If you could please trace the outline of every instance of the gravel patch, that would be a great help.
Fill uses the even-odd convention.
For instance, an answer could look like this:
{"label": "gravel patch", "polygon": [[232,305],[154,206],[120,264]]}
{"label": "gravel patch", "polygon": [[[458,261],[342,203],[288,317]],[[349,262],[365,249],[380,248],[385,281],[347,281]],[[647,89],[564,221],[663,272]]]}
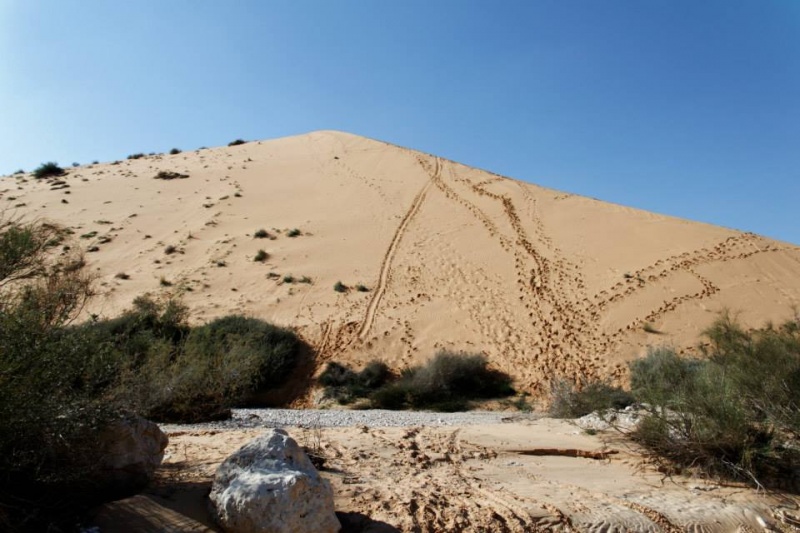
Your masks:
{"label": "gravel patch", "polygon": [[207,430],[222,430],[262,428],[309,427],[362,427],[455,426],[486,424],[495,424],[512,420],[535,418],[535,415],[520,413],[477,411],[450,413],[411,411],[366,410],[304,410],[282,409],[235,409],[230,420],[198,424],[175,425],[171,424],[160,425],[163,431]]}

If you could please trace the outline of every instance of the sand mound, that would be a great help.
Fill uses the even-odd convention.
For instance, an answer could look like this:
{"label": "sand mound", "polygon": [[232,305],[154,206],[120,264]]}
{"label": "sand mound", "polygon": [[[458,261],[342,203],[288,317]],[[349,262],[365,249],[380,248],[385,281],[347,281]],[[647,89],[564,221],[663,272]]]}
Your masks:
{"label": "sand mound", "polygon": [[[517,378],[517,387],[537,393],[555,376],[623,376],[626,362],[642,354],[648,344],[668,343],[687,351],[699,341],[699,333],[725,308],[741,312],[740,319],[752,327],[789,318],[792,305],[800,304],[800,248],[756,235],[663,216],[530,185],[414,151],[340,132],[316,132],[295,137],[171,155],[159,155],[71,169],[66,176],[44,180],[21,175],[0,180],[0,202],[19,213],[67,224],[87,250],[88,267],[98,272],[101,295],[87,312],[112,317],[143,292],[182,292],[198,321],[230,313],[242,313],[296,328],[319,352],[322,359],[356,364],[378,357],[398,369],[422,361],[441,348],[485,352],[495,366]],[[161,171],[180,174],[180,179],[155,179]],[[333,290],[339,280],[349,288],[343,292]],[[260,249],[268,254],[262,262],[254,260]]]}

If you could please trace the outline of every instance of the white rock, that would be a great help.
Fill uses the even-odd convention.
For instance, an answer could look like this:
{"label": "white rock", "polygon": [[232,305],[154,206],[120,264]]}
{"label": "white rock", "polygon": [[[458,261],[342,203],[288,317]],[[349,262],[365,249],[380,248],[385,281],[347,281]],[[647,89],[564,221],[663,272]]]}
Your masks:
{"label": "white rock", "polygon": [[99,434],[99,483],[116,496],[120,494],[132,494],[147,484],[162,461],[168,438],[161,430],[157,424],[141,418],[133,418],[118,421],[111,424]]}
{"label": "white rock", "polygon": [[326,480],[322,479],[302,449],[283,429],[272,429],[245,445],[223,462],[217,470],[210,496],[212,512],[218,522],[229,533],[303,533],[307,532],[332,533],[338,532],[341,527],[335,514],[332,489]]}

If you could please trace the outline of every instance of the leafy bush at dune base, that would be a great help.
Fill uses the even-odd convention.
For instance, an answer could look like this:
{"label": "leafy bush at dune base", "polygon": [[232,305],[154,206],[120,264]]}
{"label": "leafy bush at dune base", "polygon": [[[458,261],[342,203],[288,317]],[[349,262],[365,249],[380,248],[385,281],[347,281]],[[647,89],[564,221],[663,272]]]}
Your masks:
{"label": "leafy bush at dune base", "polygon": [[0,531],[72,531],[82,512],[117,495],[100,483],[98,433],[111,424],[130,416],[143,416],[162,421],[200,421],[225,417],[232,407],[246,401],[252,395],[279,386],[294,367],[305,347],[293,332],[253,319],[238,316],[224,317],[201,326],[189,327],[187,308],[176,299],[156,300],[148,296],[137,298],[130,309],[117,318],[79,323],[75,321],[92,295],[93,276],[84,269],[85,261],[78,253],[54,253],[68,237],[64,229],[50,224],[0,218],[0,335]]}
{"label": "leafy bush at dune base", "polygon": [[424,365],[405,370],[398,380],[391,382],[375,391],[370,397],[374,407],[389,409],[430,409],[444,411],[460,411],[468,409],[472,400],[505,397],[514,394],[509,375],[488,368],[488,362],[483,355],[441,351]]}
{"label": "leafy bush at dune base", "polygon": [[[753,484],[793,490],[800,489],[800,324],[798,318],[779,326],[771,325],[763,329],[746,331],[725,313],[705,332],[710,342],[702,348],[702,358],[682,358],[669,348],[652,349],[645,358],[630,363],[631,395],[646,413],[631,437],[652,451],[673,469],[694,469],[712,475],[742,480]],[[600,384],[594,384],[564,395],[557,390],[552,402],[568,416],[581,416],[589,409],[596,410],[620,406],[615,402],[622,392]]]}
{"label": "leafy bush at dune base", "polygon": [[335,362],[328,363],[325,369],[318,379],[319,383],[325,387],[325,397],[336,399],[340,404],[349,404],[359,399],[368,397],[373,392],[386,384],[392,377],[388,366],[383,362],[372,360],[359,372],[355,372],[345,366]]}

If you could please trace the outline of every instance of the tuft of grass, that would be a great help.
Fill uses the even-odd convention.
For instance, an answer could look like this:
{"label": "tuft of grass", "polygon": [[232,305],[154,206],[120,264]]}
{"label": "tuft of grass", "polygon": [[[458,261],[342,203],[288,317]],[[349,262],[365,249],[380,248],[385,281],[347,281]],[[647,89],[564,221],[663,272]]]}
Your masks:
{"label": "tuft of grass", "polygon": [[264,262],[268,259],[269,255],[267,252],[260,248],[254,257],[254,261],[257,262]]}
{"label": "tuft of grass", "polygon": [[347,292],[348,288],[346,285],[344,285],[341,281],[337,281],[334,286],[334,289],[336,292],[343,293]]}
{"label": "tuft of grass", "polygon": [[178,250],[177,246],[173,245],[169,245],[165,247],[164,252],[167,256],[173,254],[178,251]]}
{"label": "tuft of grass", "polygon": [[358,284],[357,286],[356,284],[356,290],[359,292],[369,292],[370,289],[369,288],[362,284]]}
{"label": "tuft of grass", "polygon": [[57,163],[53,162],[48,162],[42,164],[33,171],[33,176],[39,179],[49,177],[62,176],[65,172]]}
{"label": "tuft of grass", "polygon": [[302,234],[301,230],[300,230],[296,228],[289,230],[286,234],[287,237],[294,237],[302,235]]}
{"label": "tuft of grass", "polygon": [[163,276],[161,276],[159,282],[160,286],[165,287],[170,287],[174,284],[172,282],[168,280]]}
{"label": "tuft of grass", "polygon": [[228,142],[228,147],[235,146],[246,144],[247,141],[246,141],[242,139],[237,139],[233,141],[232,140],[229,144]]}
{"label": "tuft of grass", "polygon": [[264,228],[257,230],[254,234],[254,238],[268,238],[269,234]]}

